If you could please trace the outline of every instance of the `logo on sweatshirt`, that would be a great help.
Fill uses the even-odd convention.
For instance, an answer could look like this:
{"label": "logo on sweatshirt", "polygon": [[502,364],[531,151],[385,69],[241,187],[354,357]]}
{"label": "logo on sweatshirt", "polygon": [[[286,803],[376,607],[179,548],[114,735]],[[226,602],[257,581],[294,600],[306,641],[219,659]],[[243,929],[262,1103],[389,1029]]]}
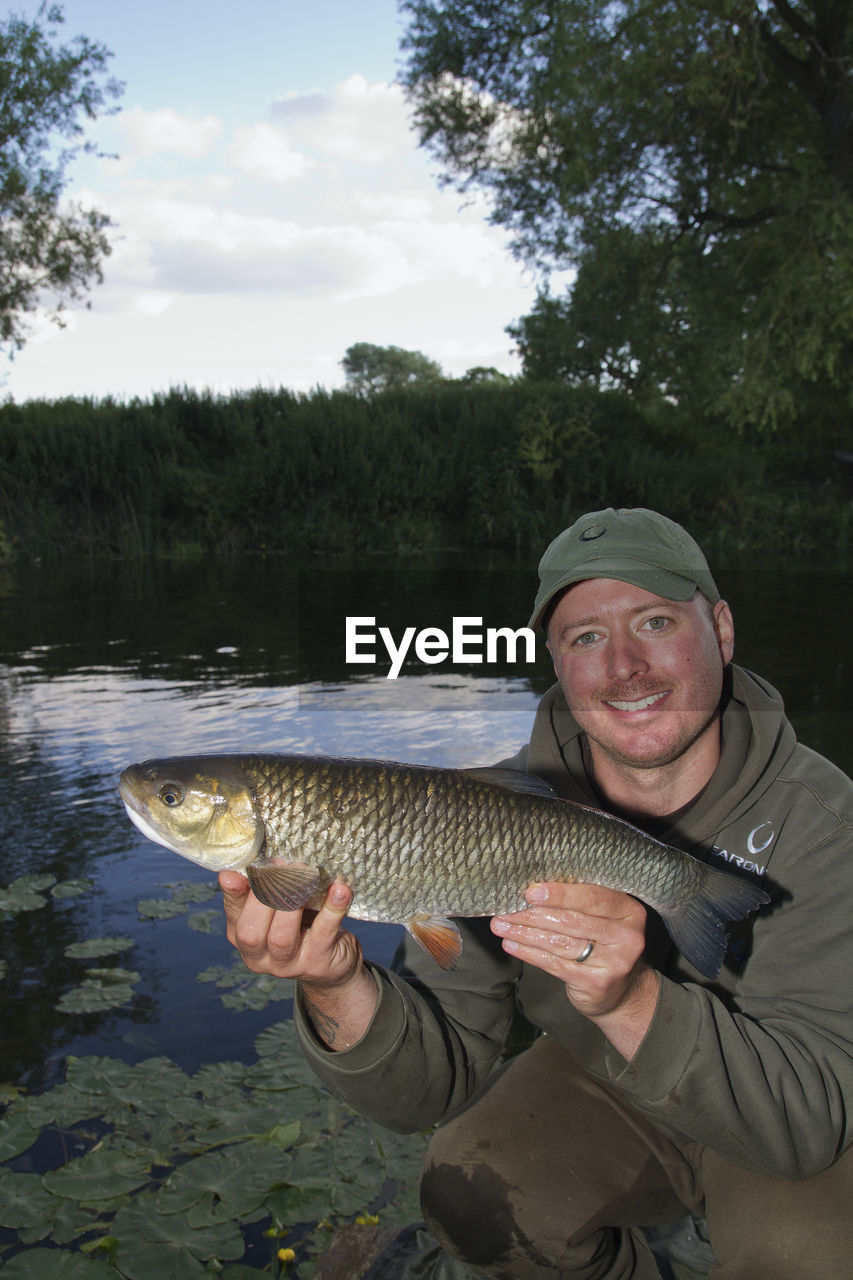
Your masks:
{"label": "logo on sweatshirt", "polygon": [[715,855],[741,869],[762,876],[766,873],[767,865],[756,860],[759,856],[771,846],[776,834],[771,822],[765,821],[752,829],[748,834],[746,844],[749,857],[713,846],[712,851]]}

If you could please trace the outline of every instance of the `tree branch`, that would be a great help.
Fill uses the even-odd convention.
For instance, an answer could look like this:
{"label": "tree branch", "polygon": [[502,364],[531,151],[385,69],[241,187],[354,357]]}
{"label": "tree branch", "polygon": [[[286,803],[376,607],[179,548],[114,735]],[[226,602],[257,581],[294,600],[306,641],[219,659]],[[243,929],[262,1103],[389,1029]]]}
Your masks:
{"label": "tree branch", "polygon": [[818,33],[792,6],[788,0],[773,0],[774,7],[788,27],[810,44],[818,45]]}

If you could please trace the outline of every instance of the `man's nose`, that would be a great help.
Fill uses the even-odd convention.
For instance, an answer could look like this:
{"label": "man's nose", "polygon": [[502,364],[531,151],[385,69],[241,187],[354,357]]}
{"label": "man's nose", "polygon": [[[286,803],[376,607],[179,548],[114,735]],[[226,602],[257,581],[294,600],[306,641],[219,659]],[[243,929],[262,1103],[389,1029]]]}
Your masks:
{"label": "man's nose", "polygon": [[640,643],[630,631],[624,634],[612,634],[608,648],[608,674],[611,679],[626,682],[648,670],[648,665]]}

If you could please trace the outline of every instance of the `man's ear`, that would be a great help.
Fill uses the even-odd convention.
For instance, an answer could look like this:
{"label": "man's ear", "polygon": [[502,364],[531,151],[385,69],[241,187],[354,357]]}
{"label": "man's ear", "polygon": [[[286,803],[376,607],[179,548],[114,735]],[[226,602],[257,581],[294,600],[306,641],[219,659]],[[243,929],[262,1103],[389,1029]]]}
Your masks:
{"label": "man's ear", "polygon": [[724,666],[728,665],[731,661],[734,653],[734,622],[730,607],[726,601],[719,601],[713,611],[715,632],[718,646]]}

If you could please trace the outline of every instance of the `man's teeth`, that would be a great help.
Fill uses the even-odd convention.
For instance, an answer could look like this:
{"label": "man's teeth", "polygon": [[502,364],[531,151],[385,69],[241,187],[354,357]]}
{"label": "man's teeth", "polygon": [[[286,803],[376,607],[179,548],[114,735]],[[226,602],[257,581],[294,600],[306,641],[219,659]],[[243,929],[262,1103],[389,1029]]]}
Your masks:
{"label": "man's teeth", "polygon": [[617,710],[626,711],[639,711],[647,708],[660,700],[665,696],[665,692],[660,692],[638,700],[633,701],[619,700],[608,700],[608,704]]}

